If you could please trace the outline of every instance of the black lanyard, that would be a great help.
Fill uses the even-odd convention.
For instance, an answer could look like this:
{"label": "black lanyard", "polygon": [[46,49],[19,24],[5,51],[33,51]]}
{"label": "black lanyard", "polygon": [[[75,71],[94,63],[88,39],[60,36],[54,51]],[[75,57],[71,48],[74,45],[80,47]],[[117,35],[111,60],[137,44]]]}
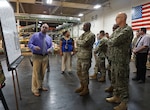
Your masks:
{"label": "black lanyard", "polygon": [[142,38],[141,36],[140,38],[136,44],[135,48],[136,47],[137,47],[139,43]]}

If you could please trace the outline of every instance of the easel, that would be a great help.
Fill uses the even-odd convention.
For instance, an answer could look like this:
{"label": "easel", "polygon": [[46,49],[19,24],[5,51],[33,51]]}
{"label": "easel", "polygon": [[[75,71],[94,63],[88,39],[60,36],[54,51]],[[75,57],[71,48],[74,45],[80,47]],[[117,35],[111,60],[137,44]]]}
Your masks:
{"label": "easel", "polygon": [[16,69],[19,64],[20,64],[24,57],[22,56],[21,56],[10,66],[9,70],[12,72],[12,76],[13,82],[14,90],[16,105],[16,110],[19,110],[18,102],[16,88],[15,79],[14,72],[16,75],[16,77],[18,89],[20,98],[20,100],[22,100],[20,88],[18,77],[18,74]]}
{"label": "easel", "polygon": [[15,98],[16,104],[16,109],[19,110],[18,103],[17,95],[16,90],[15,79],[14,72],[15,70],[17,82],[19,92],[20,100],[22,100],[21,95],[19,83],[18,77],[16,69],[15,69],[13,70],[12,71],[12,76],[14,89]]}
{"label": "easel", "polygon": [[2,89],[5,85],[5,82],[0,89],[0,100],[2,101],[3,107],[4,105],[5,110],[9,110],[9,109],[6,102],[3,94]]}
{"label": "easel", "polygon": [[[19,40],[18,34],[16,26],[16,22],[14,14],[14,11],[10,4],[7,0],[0,0],[0,4],[2,4],[4,5],[0,5],[0,31],[3,43],[4,52],[6,56],[6,59],[8,70],[9,71],[13,72],[12,73],[13,82],[15,98],[16,102],[16,110],[19,110],[17,97],[15,81],[15,77],[14,74],[16,74],[17,85],[18,87],[19,92],[20,100],[22,99],[21,96],[20,88],[19,84],[17,71],[16,69],[18,65],[19,65],[23,58],[23,56],[21,56],[21,52]],[[5,18],[10,18],[8,19]]]}
{"label": "easel", "polygon": [[[9,109],[5,100],[5,98],[2,91],[2,88],[5,87],[5,75],[3,75],[1,74],[5,74],[4,69],[6,65],[3,61],[0,61],[1,67],[0,66],[1,71],[0,69],[1,73],[0,72],[1,76],[1,80],[2,79],[0,86],[0,100],[1,100],[3,105],[5,109],[5,110],[9,110]],[[4,59],[4,61],[5,61],[5,60]]]}
{"label": "easel", "polygon": [[[16,104],[16,110],[19,110],[18,102],[16,89],[15,78],[14,72],[16,75],[16,77],[18,89],[20,98],[21,101],[22,99],[21,94],[20,87],[19,83],[17,70],[16,70],[19,64],[20,64],[24,57],[22,56],[21,56],[16,60],[15,61],[12,65],[11,64],[7,71],[8,73],[8,70],[12,72],[12,76],[14,89],[15,98]],[[9,110],[7,105],[5,99],[1,90],[1,87],[0,89],[0,95],[3,105],[5,109],[5,110]],[[4,60],[3,59],[2,63],[1,63],[3,68],[1,69],[6,70],[7,65],[6,62],[8,61]],[[2,86],[3,87],[6,85]]]}

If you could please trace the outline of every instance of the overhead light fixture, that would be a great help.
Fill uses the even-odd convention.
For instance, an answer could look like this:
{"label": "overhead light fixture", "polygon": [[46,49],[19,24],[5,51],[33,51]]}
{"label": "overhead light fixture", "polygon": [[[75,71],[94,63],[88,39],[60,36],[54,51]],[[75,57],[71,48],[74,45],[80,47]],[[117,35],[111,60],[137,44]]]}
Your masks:
{"label": "overhead light fixture", "polygon": [[51,4],[53,0],[46,0],[47,5],[48,4]]}
{"label": "overhead light fixture", "polygon": [[78,18],[76,19],[79,21],[82,19]]}
{"label": "overhead light fixture", "polygon": [[40,28],[41,26],[41,24],[37,24],[39,25],[36,27]]}
{"label": "overhead light fixture", "polygon": [[102,6],[98,4],[93,7],[94,9],[98,9]]}
{"label": "overhead light fixture", "polygon": [[43,11],[44,14],[48,13],[46,12],[48,11]]}
{"label": "overhead light fixture", "polygon": [[39,23],[42,23],[42,21],[39,21]]}
{"label": "overhead light fixture", "polygon": [[81,13],[77,16],[81,17],[85,14]]}
{"label": "overhead light fixture", "polygon": [[70,20],[73,20],[73,17],[69,17]]}

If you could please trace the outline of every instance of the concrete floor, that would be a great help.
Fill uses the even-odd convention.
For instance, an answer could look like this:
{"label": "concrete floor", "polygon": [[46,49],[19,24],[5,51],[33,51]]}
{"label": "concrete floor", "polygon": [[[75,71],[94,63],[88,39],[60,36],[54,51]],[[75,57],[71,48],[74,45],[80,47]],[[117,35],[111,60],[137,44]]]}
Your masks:
{"label": "concrete floor", "polygon": [[[17,69],[21,89],[22,99],[20,102],[19,97],[19,93],[18,96],[19,106],[19,110],[113,110],[113,107],[117,105],[109,103],[105,102],[105,98],[110,96],[111,94],[106,93],[104,92],[104,88],[108,87],[110,82],[109,83],[108,77],[106,82],[104,83],[100,83],[94,80],[90,80],[90,86],[89,84],[90,91],[90,95],[83,97],[79,96],[78,94],[74,93],[74,90],[79,86],[79,82],[77,77],[76,74],[76,58],[74,55],[73,60],[73,74],[68,74],[62,75],[60,69],[61,71],[61,61],[60,56],[55,55],[51,55],[50,58],[50,72],[46,74],[45,81],[45,86],[49,87],[49,92],[42,92],[40,97],[35,97],[31,92],[31,81],[32,67],[29,61],[29,56],[25,56],[24,60],[22,62]],[[147,78],[145,84],[136,84],[138,83],[132,81],[131,78],[133,76],[132,72],[134,68],[132,63],[130,64],[131,68],[130,82],[129,86],[130,90],[130,100],[128,106],[128,110],[150,110],[150,99],[149,101],[150,93],[150,78]],[[3,92],[7,103],[10,110],[16,110],[14,92],[11,73],[10,71],[9,73],[5,75],[7,79],[6,80],[6,85],[3,89]],[[90,74],[92,74],[93,73],[94,61],[90,70]],[[4,110],[3,106],[0,102],[0,110]],[[149,71],[147,71],[147,74],[149,74]]]}

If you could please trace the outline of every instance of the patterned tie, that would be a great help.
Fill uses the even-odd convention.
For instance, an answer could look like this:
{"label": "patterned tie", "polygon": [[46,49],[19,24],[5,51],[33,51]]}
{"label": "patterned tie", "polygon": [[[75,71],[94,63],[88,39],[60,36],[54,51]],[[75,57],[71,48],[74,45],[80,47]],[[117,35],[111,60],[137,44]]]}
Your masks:
{"label": "patterned tie", "polygon": [[45,35],[43,39],[42,50],[42,54],[45,55],[46,53],[46,44]]}

